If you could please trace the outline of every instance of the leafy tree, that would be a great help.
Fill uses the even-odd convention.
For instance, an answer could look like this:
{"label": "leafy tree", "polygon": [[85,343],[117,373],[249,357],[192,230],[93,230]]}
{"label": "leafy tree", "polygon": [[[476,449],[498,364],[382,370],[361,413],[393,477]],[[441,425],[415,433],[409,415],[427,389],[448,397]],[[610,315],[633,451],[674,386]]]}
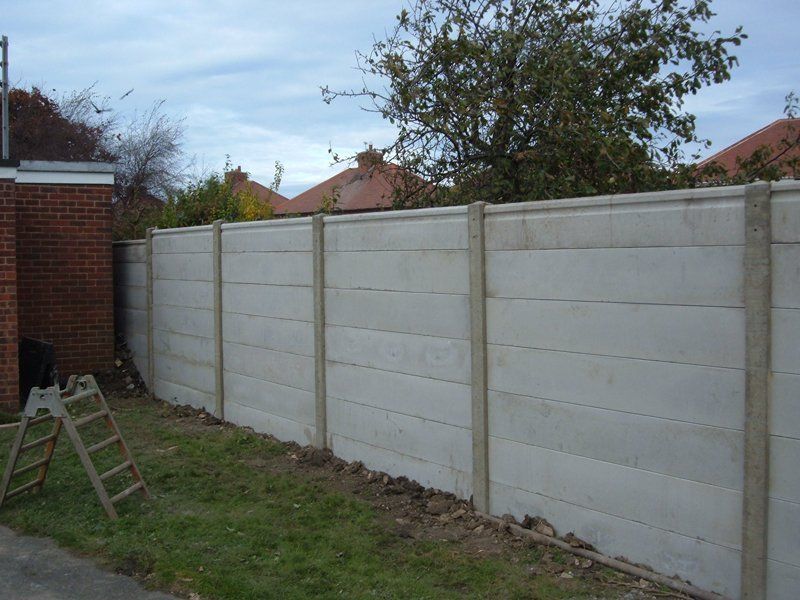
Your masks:
{"label": "leafy tree", "polygon": [[[110,143],[114,120],[103,105],[93,104],[94,97],[91,88],[65,96],[60,102],[38,88],[34,87],[30,90],[15,88],[9,91],[9,116],[10,126],[9,148],[11,157],[36,160],[100,161],[113,162],[115,155]],[[95,107],[87,111],[91,104]]]}
{"label": "leafy tree", "polygon": [[[273,206],[256,195],[249,186],[234,193],[232,183],[219,173],[212,174],[193,182],[170,196],[156,224],[160,228],[182,227],[209,224],[218,219],[222,219],[228,222],[265,220],[273,218]],[[276,162],[276,174],[270,189],[277,192],[283,171],[283,166]],[[229,161],[225,166],[225,171],[231,170]]]}
{"label": "leafy tree", "polygon": [[399,196],[397,206],[461,203],[483,200],[506,202],[684,186],[694,172],[683,163],[682,145],[700,141],[695,132],[695,117],[682,109],[684,99],[702,88],[728,79],[737,59],[728,52],[746,37],[738,27],[733,34],[703,33],[698,29],[713,17],[709,0],[417,0],[397,16],[396,27],[366,53],[358,53],[358,67],[366,79],[363,89],[339,91],[323,88],[325,102],[344,96],[365,99],[365,110],[374,111],[399,128],[396,141],[387,149],[387,156],[434,185],[432,193]]}

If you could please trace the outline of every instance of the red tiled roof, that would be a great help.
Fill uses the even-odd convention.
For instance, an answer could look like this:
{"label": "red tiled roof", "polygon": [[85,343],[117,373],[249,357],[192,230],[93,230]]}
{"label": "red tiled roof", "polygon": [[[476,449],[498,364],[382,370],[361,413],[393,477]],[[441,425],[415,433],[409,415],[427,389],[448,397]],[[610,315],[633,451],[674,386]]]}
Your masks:
{"label": "red tiled roof", "polygon": [[318,212],[323,202],[325,196],[332,197],[338,188],[338,200],[335,207],[335,212],[352,212],[391,209],[393,200],[393,192],[404,173],[401,168],[390,163],[375,165],[369,168],[349,168],[302,193],[285,203],[276,207],[275,214],[280,215],[296,214],[305,215]]}
{"label": "red tiled roof", "polygon": [[[730,174],[734,174],[737,169],[736,159],[746,159],[752,155],[754,151],[763,146],[768,145],[777,153],[781,148],[781,142],[788,137],[795,138],[800,134],[800,118],[782,118],[753,133],[702,161],[697,165],[698,169],[713,163],[719,164]],[[800,147],[794,147],[787,157],[800,155]],[[790,126],[795,129],[793,134],[790,130]]]}

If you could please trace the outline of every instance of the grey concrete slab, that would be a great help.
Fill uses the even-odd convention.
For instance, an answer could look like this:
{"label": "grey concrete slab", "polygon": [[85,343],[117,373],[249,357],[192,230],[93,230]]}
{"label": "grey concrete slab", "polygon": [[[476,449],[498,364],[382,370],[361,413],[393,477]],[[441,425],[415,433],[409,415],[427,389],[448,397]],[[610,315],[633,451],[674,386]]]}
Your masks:
{"label": "grey concrete slab", "polygon": [[163,593],[145,591],[137,581],[128,577],[107,572],[99,568],[89,559],[77,557],[60,548],[50,539],[19,535],[7,528],[0,526],[0,598],[8,600],[169,600],[176,597]]}

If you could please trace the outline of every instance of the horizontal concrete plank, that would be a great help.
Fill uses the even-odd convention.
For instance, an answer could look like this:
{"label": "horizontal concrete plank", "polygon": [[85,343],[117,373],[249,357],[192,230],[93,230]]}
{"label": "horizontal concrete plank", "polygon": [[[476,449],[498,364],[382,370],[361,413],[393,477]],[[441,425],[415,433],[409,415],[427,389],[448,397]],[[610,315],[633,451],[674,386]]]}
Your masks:
{"label": "horizontal concrete plank", "polygon": [[223,346],[224,370],[263,380],[312,392],[314,391],[314,363],[313,358],[225,342]]}
{"label": "horizontal concrete plank", "polygon": [[326,357],[332,361],[368,367],[466,384],[469,380],[469,343],[465,340],[458,340],[408,334],[386,332],[328,325],[326,329]]}
{"label": "horizontal concrete plank", "polygon": [[510,441],[490,436],[489,441],[490,476],[494,482],[555,498],[581,507],[588,508],[694,538],[736,549],[740,545],[741,492],[654,473]]}
{"label": "horizontal concrete plank", "polygon": [[800,244],[772,244],[772,306],[779,308],[800,308]]}
{"label": "horizontal concrete plank", "polygon": [[211,253],[183,253],[179,254],[161,254],[153,256],[153,265],[154,279],[163,279],[193,281],[213,281],[212,258]]}
{"label": "horizontal concrete plank", "polygon": [[610,200],[604,205],[569,207],[555,201],[543,209],[515,212],[513,207],[500,211],[499,207],[488,207],[486,213],[486,250],[506,250],[562,248],[616,248],[625,247],[742,245],[744,241],[744,214],[743,193],[727,198],[694,199],[619,205],[612,205]]}
{"label": "horizontal concrete plank", "polygon": [[326,365],[326,387],[329,395],[389,411],[466,428],[471,427],[470,390],[468,385],[397,373],[328,361]]}
{"label": "horizontal concrete plank", "polygon": [[428,461],[422,460],[361,442],[336,434],[328,434],[329,446],[335,455],[349,461],[361,460],[367,468],[385,472],[392,476],[405,476],[420,483],[421,485],[457,494],[461,498],[469,498],[471,494],[471,475],[466,472],[457,470]]}
{"label": "horizontal concrete plank", "polygon": [[327,324],[357,327],[362,328],[465,339],[469,339],[469,296],[463,295],[389,292],[366,290],[349,290],[327,289],[325,293],[325,319]]}
{"label": "horizontal concrete plank", "polygon": [[744,371],[659,362],[606,357],[490,345],[488,349],[488,372],[489,386],[492,390],[670,419],[733,429],[742,429],[744,421]]}
{"label": "horizontal concrete plank", "polygon": [[[771,222],[772,238],[774,243],[800,243],[800,189],[787,190],[773,189],[771,197]],[[774,189],[777,184],[773,184]]]}
{"label": "horizontal concrete plank", "polygon": [[777,499],[770,498],[768,510],[768,557],[800,567],[800,504]]}
{"label": "horizontal concrete plank", "polygon": [[662,573],[679,573],[695,585],[734,597],[738,595],[740,554],[738,550],[698,540],[692,537],[660,529],[624,518],[585,508],[543,495],[508,486],[492,483],[490,488],[492,512],[496,514],[509,513],[521,519],[525,514],[544,517],[553,524],[559,536],[571,532],[595,546],[599,551],[611,556],[623,556],[632,561],[645,564]]}
{"label": "horizontal concrete plank", "polygon": [[178,280],[156,279],[153,283],[153,299],[154,305],[167,305],[180,307],[206,309],[213,310],[213,283],[209,281],[184,281]]}
{"label": "horizontal concrete plank", "polygon": [[332,221],[325,224],[325,251],[388,250],[452,249],[466,249],[468,245],[467,238],[466,213],[454,215],[450,214],[442,215],[421,216],[399,219],[382,219],[355,221]]}
{"label": "horizontal concrete plank", "polygon": [[213,339],[155,329],[153,333],[153,350],[158,355],[169,355],[197,365],[214,367],[214,343]]}
{"label": "horizontal concrete plank", "polygon": [[114,290],[114,303],[115,307],[143,310],[146,310],[147,302],[147,296],[145,287],[138,287],[115,285]]}
{"label": "horizontal concrete plank", "polygon": [[170,403],[174,405],[188,405],[198,409],[202,409],[210,412],[214,410],[215,406],[215,400],[213,394],[199,391],[196,389],[189,387],[170,381],[166,381],[156,377],[154,384],[154,394],[156,398]]}
{"label": "horizontal concrete plank", "polygon": [[146,263],[115,263],[114,268],[114,284],[120,286],[136,286],[145,288],[147,280],[147,272]]}
{"label": "horizontal concrete plank", "polygon": [[115,328],[119,331],[124,332],[128,334],[134,332],[144,334],[147,332],[147,315],[146,310],[125,308],[120,306],[115,309]]}
{"label": "horizontal concrete plank", "polygon": [[490,343],[544,349],[732,368],[744,368],[744,309],[709,307],[531,300],[514,300],[490,298],[487,302],[487,338]]}
{"label": "horizontal concrete plank", "polygon": [[327,288],[384,290],[457,294],[468,294],[467,251],[449,250],[423,250],[418,252],[408,251],[325,252],[325,280]]}
{"label": "horizontal concrete plank", "polygon": [[[800,440],[772,435],[770,441],[770,464],[769,493],[771,497],[796,503],[800,503],[800,478],[798,474],[798,466],[800,466]],[[800,545],[800,537],[797,541]]]}
{"label": "horizontal concrete plank", "polygon": [[796,375],[780,373],[774,373],[772,379],[770,413],[770,434],[796,439],[800,439],[800,375]]}
{"label": "horizontal concrete plank", "polygon": [[285,386],[264,380],[238,374],[234,372],[226,371],[224,377],[226,403],[233,402],[268,414],[308,425],[314,425],[315,407],[315,400],[313,392]]}
{"label": "horizontal concrete plank", "polygon": [[209,338],[213,338],[214,334],[213,327],[213,311],[205,309],[200,309],[159,305],[153,305],[153,322],[154,328],[172,332]]}
{"label": "horizontal concrete plank", "polygon": [[549,299],[718,306],[743,306],[742,271],[743,248],[739,246],[708,247],[608,248],[554,250],[491,251],[486,253],[487,295],[491,297]]}
{"label": "horizontal concrete plank", "polygon": [[250,283],[284,285],[312,285],[312,256],[310,252],[242,252],[240,253],[223,253],[222,258],[222,273],[223,281],[233,283]]}
{"label": "horizontal concrete plank", "polygon": [[797,591],[800,590],[800,566],[789,565],[785,563],[772,560],[767,560],[767,587],[770,600],[797,600]]}
{"label": "horizontal concrete plank", "polygon": [[227,312],[313,322],[313,289],[309,287],[279,286],[224,283],[222,287],[222,307]]}
{"label": "horizontal concrete plank", "polygon": [[140,375],[145,382],[149,382],[149,367],[147,347],[147,338],[146,334],[125,332],[124,335],[128,349],[131,351],[134,364]]}
{"label": "horizontal concrete plank", "polygon": [[800,309],[772,309],[772,369],[779,372],[800,374]]}
{"label": "horizontal concrete plank", "polygon": [[223,340],[230,342],[307,356],[314,356],[313,323],[307,322],[223,312]]}
{"label": "horizontal concrete plank", "polygon": [[202,231],[193,230],[187,231],[178,231],[171,233],[158,234],[153,236],[153,254],[160,254],[189,253],[210,253],[212,250],[212,234],[209,228]]}
{"label": "horizontal concrete plank", "polygon": [[489,392],[489,435],[535,446],[709,484],[741,490],[742,480],[743,432],[615,411],[497,392]]}
{"label": "horizontal concrete plank", "polygon": [[312,251],[311,222],[297,224],[288,221],[278,222],[243,228],[229,228],[223,225],[222,232],[222,253],[244,252],[297,251]]}
{"label": "horizontal concrete plank", "polygon": [[328,396],[327,401],[327,417],[328,431],[332,434],[336,434],[374,446],[465,472],[471,470],[471,432],[467,429],[358,404]]}
{"label": "horizontal concrete plank", "polygon": [[304,424],[261,411],[235,402],[226,403],[225,412],[226,421],[244,427],[248,427],[259,433],[268,434],[282,441],[292,441],[305,446],[313,442],[315,429],[313,425]]}
{"label": "horizontal concrete plank", "polygon": [[146,245],[143,243],[139,244],[119,245],[113,245],[113,259],[114,263],[144,263],[146,259]]}
{"label": "horizontal concrete plank", "polygon": [[[213,367],[195,364],[174,356],[154,353],[154,363],[155,377],[165,382],[181,385],[213,396],[215,387]],[[213,408],[213,402],[209,408]]]}

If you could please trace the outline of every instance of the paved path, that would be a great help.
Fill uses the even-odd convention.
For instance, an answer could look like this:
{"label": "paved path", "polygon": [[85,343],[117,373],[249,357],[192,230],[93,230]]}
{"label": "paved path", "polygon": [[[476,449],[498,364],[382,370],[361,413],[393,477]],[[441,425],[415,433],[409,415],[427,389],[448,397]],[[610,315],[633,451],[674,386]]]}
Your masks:
{"label": "paved path", "polygon": [[19,535],[7,528],[0,526],[0,597],[4,600],[176,600],[173,596],[161,593],[147,592],[133,579],[101,570],[91,560],[77,557],[57,547],[52,540]]}

